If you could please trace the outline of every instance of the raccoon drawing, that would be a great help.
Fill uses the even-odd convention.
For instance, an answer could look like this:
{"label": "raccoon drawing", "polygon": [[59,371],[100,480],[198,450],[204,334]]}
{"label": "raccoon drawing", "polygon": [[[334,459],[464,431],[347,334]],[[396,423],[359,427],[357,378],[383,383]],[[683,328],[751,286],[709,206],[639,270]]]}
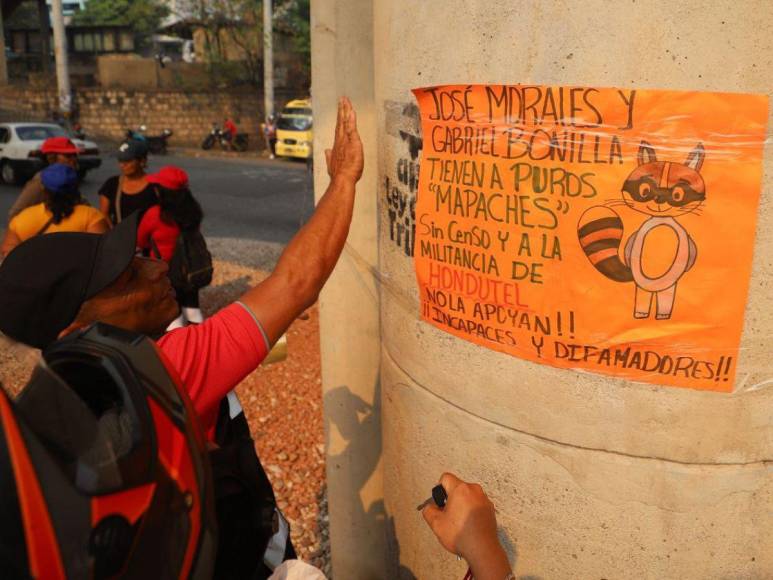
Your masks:
{"label": "raccoon drawing", "polygon": [[608,206],[594,206],[584,212],[578,223],[578,235],[581,247],[593,266],[601,273],[612,280],[620,282],[631,282],[635,283],[634,318],[649,318],[655,301],[655,318],[670,319],[674,306],[677,284],[683,275],[693,267],[697,256],[697,247],[687,231],[675,218],[692,213],[699,214],[706,195],[704,180],[699,172],[705,157],[703,145],[699,143],[684,162],[658,161],[653,147],[642,140],[638,153],[638,165],[627,177],[622,188],[622,205],[649,216],[625,243],[622,260],[619,253],[624,233],[623,219]]}

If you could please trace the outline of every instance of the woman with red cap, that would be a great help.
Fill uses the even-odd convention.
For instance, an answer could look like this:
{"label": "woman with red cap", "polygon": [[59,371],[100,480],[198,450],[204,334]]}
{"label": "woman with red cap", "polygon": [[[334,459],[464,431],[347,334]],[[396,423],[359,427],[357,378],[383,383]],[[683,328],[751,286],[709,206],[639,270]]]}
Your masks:
{"label": "woman with red cap", "polygon": [[[77,147],[69,138],[61,136],[46,139],[43,143],[40,150],[46,167],[55,163],[67,165],[76,170],[78,169],[78,155],[80,151]],[[32,177],[25,185],[22,191],[10,209],[8,215],[9,222],[24,209],[44,201],[44,189],[41,180],[42,169]]]}
{"label": "woman with red cap", "polygon": [[198,232],[203,218],[203,213],[200,205],[190,192],[187,172],[175,166],[165,166],[156,173],[147,176],[148,183],[155,186],[158,198],[158,204],[151,207],[145,212],[138,226],[137,246],[144,254],[170,262],[170,279],[173,283],[181,310],[180,316],[171,323],[168,330],[181,327],[187,324],[197,324],[203,322],[203,316],[200,309],[198,289],[185,288],[176,283],[174,270],[171,266],[175,253],[180,251],[178,241],[182,232]]}
{"label": "woman with red cap", "polygon": [[102,234],[110,228],[108,222],[98,210],[84,203],[78,188],[78,178],[76,170],[68,164],[52,164],[40,172],[40,177],[43,188],[43,201],[23,210],[10,221],[5,237],[0,248],[0,252],[4,257],[19,244],[37,235],[59,232],[80,232]]}

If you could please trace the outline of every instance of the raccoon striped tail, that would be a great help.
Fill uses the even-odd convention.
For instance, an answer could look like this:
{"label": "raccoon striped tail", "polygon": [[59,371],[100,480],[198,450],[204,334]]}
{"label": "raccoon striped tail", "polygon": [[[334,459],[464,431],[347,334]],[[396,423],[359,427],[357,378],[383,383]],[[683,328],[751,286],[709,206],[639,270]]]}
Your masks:
{"label": "raccoon striped tail", "polygon": [[629,282],[633,280],[631,269],[620,259],[619,252],[624,230],[623,223],[618,214],[608,207],[596,206],[590,208],[583,213],[578,224],[578,235],[581,247],[590,261],[598,271],[610,279],[620,282]]}

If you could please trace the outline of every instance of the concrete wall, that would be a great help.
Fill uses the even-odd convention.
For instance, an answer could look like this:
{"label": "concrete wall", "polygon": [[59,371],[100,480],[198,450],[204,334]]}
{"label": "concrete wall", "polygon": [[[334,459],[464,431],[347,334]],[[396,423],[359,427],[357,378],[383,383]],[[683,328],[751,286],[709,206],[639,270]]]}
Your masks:
{"label": "concrete wall", "polygon": [[377,110],[373,103],[372,3],[360,0],[312,2],[312,94],[315,119],[315,188],[317,199],[324,193],[329,181],[325,168],[324,149],[331,146],[336,117],[337,98],[348,94],[357,109],[359,129],[365,144],[365,171],[358,191],[353,220],[346,248],[334,273],[326,285],[320,300],[321,351],[327,457],[327,479],[330,519],[333,577],[341,579],[374,580],[386,578],[384,563],[384,511],[382,478],[379,313],[379,290],[375,273],[377,269]]}
{"label": "concrete wall", "polygon": [[[658,387],[538,365],[472,345],[420,322],[410,234],[415,190],[412,142],[418,133],[411,88],[450,83],[527,83],[770,93],[773,74],[773,14],[767,1],[699,1],[582,2],[486,0],[374,0],[375,109],[378,127],[380,247],[384,482],[386,517],[397,541],[390,543],[391,567],[385,578],[462,578],[465,566],[440,548],[415,509],[445,469],[481,483],[496,503],[503,534],[518,578],[770,578],[773,574],[773,393],[769,335],[773,332],[772,252],[773,230],[773,158],[768,144],[751,287],[741,347],[740,380],[733,395]],[[348,288],[342,288],[337,300],[348,301]]]}

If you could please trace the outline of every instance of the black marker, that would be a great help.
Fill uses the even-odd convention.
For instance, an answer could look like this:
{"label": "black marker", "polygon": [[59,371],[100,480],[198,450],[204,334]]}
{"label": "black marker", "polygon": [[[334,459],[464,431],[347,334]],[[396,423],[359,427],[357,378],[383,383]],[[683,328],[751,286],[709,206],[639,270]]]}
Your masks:
{"label": "black marker", "polygon": [[441,509],[445,507],[448,498],[447,493],[441,484],[437,484],[432,490],[431,497],[426,500],[420,504],[417,508],[418,512],[419,511],[423,510],[430,502],[434,502],[437,507],[441,508]]}

